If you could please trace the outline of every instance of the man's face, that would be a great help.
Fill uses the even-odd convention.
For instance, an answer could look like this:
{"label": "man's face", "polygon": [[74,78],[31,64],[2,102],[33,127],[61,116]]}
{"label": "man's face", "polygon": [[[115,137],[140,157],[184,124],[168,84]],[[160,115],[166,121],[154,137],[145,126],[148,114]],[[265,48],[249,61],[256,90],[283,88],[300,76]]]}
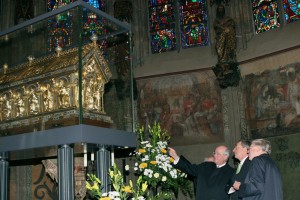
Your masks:
{"label": "man's face", "polygon": [[214,161],[216,164],[217,165],[221,165],[227,162],[228,156],[229,155],[224,154],[226,149],[223,147],[217,147],[214,152],[213,154],[214,160]]}
{"label": "man's face", "polygon": [[238,142],[233,150],[233,151],[235,158],[241,161],[242,160],[246,157],[248,153],[248,149],[242,146],[241,142]]}
{"label": "man's face", "polygon": [[249,160],[251,160],[256,157],[262,154],[263,152],[260,146],[252,145],[250,145],[249,152]]}

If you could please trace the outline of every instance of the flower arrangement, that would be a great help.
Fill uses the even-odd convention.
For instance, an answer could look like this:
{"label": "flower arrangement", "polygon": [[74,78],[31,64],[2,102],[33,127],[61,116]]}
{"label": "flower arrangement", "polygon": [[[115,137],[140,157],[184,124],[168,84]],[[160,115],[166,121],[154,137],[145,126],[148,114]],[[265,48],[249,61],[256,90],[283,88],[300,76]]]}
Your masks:
{"label": "flower arrangement", "polygon": [[[153,200],[166,199],[164,200],[172,199],[178,195],[179,189],[186,195],[192,196],[192,191],[190,182],[186,180],[187,175],[184,173],[176,169],[172,165],[173,159],[168,154],[167,147],[171,137],[166,131],[162,130],[158,123],[154,123],[154,125],[148,127],[149,133],[147,136],[144,127],[137,127],[137,137],[138,143],[137,148],[132,155],[135,164],[133,168],[137,176],[137,180],[135,184],[130,180],[128,185],[125,184],[121,173],[115,164],[110,170],[109,174],[114,191],[106,193],[101,193],[101,181],[94,175],[88,173],[88,179],[86,183],[86,187],[94,197],[100,200],[125,200],[129,199],[136,200],[141,200],[148,199]],[[127,170],[130,167],[126,166]]]}
{"label": "flower arrangement", "polygon": [[186,180],[187,175],[184,173],[176,169],[172,166],[173,158],[169,156],[167,150],[168,144],[171,138],[169,134],[164,130],[163,131],[158,123],[154,123],[153,126],[149,126],[148,129],[149,134],[147,136],[144,127],[138,127],[137,129],[138,139],[139,143],[138,148],[133,155],[135,159],[135,165],[134,169],[137,175],[141,176],[143,181],[146,181],[149,185],[149,189],[153,191],[153,195],[157,197],[153,199],[172,199],[174,195],[177,196],[179,189],[186,195],[192,196],[192,192],[190,182]]}
{"label": "flower arrangement", "polygon": [[122,174],[115,164],[114,165],[111,170],[110,168],[109,174],[113,188],[114,190],[107,193],[102,193],[101,191],[102,187],[102,183],[99,178],[92,174],[87,174],[86,188],[88,189],[93,197],[98,199],[101,200],[125,200],[129,198],[129,196],[132,200],[136,199],[137,200],[145,200],[144,196],[146,192],[148,186],[147,182],[142,182],[142,177],[139,177],[137,181],[135,186],[133,186],[133,184],[131,180],[129,181],[129,185],[125,185]]}

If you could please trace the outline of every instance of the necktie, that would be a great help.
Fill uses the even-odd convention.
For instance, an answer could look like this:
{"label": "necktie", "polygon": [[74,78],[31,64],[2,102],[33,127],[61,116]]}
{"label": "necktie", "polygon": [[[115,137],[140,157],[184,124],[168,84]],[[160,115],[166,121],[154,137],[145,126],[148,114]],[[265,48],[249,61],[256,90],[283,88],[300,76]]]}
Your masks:
{"label": "necktie", "polygon": [[236,173],[237,174],[240,172],[242,165],[240,162],[237,168]]}

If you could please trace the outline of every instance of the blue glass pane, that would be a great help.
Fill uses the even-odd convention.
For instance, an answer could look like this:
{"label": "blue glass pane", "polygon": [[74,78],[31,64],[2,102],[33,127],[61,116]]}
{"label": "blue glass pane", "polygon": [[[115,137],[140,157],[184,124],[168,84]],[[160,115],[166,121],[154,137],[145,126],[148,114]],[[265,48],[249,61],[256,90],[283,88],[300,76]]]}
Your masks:
{"label": "blue glass pane", "polygon": [[100,10],[105,11],[105,0],[83,0],[88,3],[94,7]]}
{"label": "blue glass pane", "polygon": [[287,23],[289,23],[297,20],[300,19],[300,1],[298,0],[283,0],[283,4],[285,17]]}

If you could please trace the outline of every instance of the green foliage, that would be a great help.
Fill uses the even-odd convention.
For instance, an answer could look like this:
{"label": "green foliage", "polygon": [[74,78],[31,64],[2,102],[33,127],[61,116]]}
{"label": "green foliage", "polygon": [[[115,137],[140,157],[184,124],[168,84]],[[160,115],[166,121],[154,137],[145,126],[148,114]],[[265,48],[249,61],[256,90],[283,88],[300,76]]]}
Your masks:
{"label": "green foliage", "polygon": [[[171,137],[164,129],[163,131],[158,123],[154,123],[153,126],[148,126],[149,134],[147,136],[144,127],[137,127],[137,137],[138,143],[137,148],[132,157],[135,162],[134,170],[137,177],[135,184],[130,180],[129,185],[125,185],[122,174],[115,164],[110,170],[109,174],[112,184],[114,190],[114,194],[101,194],[101,181],[94,175],[88,174],[88,181],[86,185],[87,188],[93,195],[101,200],[116,199],[126,200],[130,198],[136,200],[170,200],[177,196],[180,189],[185,195],[193,196],[190,181],[186,180],[187,175],[173,167],[172,163],[174,160],[168,154],[168,144]],[[92,184],[88,183],[92,181]]]}
{"label": "green foliage", "polygon": [[138,139],[138,148],[135,152],[134,156],[135,162],[136,160],[134,169],[137,175],[141,176],[143,180],[149,184],[149,189],[154,191],[159,190],[159,192],[153,195],[155,200],[155,196],[161,199],[172,199],[174,196],[177,197],[179,189],[184,193],[192,197],[192,191],[190,182],[186,180],[187,175],[178,170],[174,168],[172,164],[173,160],[168,154],[167,148],[171,137],[166,131],[161,128],[159,123],[154,123],[153,126],[148,127],[149,134],[147,139],[146,136],[145,127],[137,127]]}

